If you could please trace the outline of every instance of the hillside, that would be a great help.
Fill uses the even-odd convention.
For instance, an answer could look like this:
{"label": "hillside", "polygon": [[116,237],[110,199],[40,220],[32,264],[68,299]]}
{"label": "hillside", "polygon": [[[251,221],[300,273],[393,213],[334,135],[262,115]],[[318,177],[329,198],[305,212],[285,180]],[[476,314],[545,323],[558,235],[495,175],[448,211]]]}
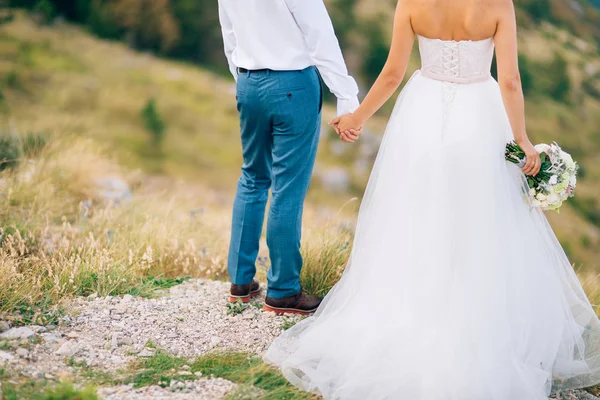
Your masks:
{"label": "hillside", "polygon": [[[226,259],[232,198],[241,162],[233,80],[212,63],[207,67],[165,59],[133,49],[121,41],[100,40],[86,27],[57,19],[49,23],[38,15],[17,12],[14,20],[0,24],[0,398],[35,398],[96,399],[94,385],[102,396],[113,399],[179,397],[179,390],[191,396],[221,396],[230,391],[230,398],[257,398],[315,399],[290,387],[283,378],[251,354],[261,353],[272,338],[298,321],[260,313],[260,303],[226,305],[227,281]],[[600,57],[597,43],[584,23],[581,37],[554,23],[525,21],[520,36],[529,130],[535,141],[559,141],[583,166],[577,197],[557,213],[547,215],[570,256],[593,304],[600,304],[600,135]],[[310,294],[324,295],[340,277],[350,253],[358,201],[364,189],[391,106],[390,102],[355,145],[342,144],[325,124],[314,179],[304,217],[302,286]],[[387,24],[380,22],[381,31],[354,33],[344,39],[351,67],[366,89],[370,74],[363,74],[362,54],[368,54],[368,72],[375,73],[388,44]],[[264,241],[259,252],[258,275],[263,282],[270,262]],[[370,6],[360,10],[360,21],[369,21]],[[325,107],[325,122],[334,114],[332,105]],[[411,59],[410,73],[419,66],[417,54]],[[583,390],[568,398],[593,398]],[[376,1],[384,13],[392,3]]]}
{"label": "hillside", "polygon": [[[51,26],[39,26],[22,13],[15,20],[0,27],[0,74],[3,78],[0,123],[4,131],[34,132],[58,136],[75,135],[91,138],[107,147],[112,155],[124,166],[217,190],[224,204],[228,205],[238,174],[241,159],[232,81],[201,68],[179,62],[166,61],[150,54],[134,52],[121,43],[98,40],[77,26],[59,22]],[[576,37],[555,25],[544,23],[520,30],[521,51],[528,61],[534,83],[527,104],[529,132],[536,141],[557,141],[575,156],[583,168],[577,197],[559,214],[548,215],[566,249],[581,272],[593,280],[600,270],[600,207],[597,196],[600,186],[600,142],[598,134],[600,123],[600,58],[596,42]],[[337,141],[330,129],[324,128],[314,182],[309,197],[314,208],[331,215],[352,197],[361,195],[376,152],[387,114],[385,110],[369,127],[364,139],[357,146],[348,146]],[[546,91],[554,82],[551,66],[558,53],[566,62],[570,87],[563,100],[558,101],[548,96]],[[153,138],[142,115],[152,99],[161,122],[166,126],[165,138],[160,146],[153,145]],[[355,206],[342,213],[350,217],[355,215]],[[418,67],[418,59],[415,55],[411,63],[412,70]],[[327,107],[324,120],[332,116],[332,109]],[[357,55],[349,51],[350,59]]]}

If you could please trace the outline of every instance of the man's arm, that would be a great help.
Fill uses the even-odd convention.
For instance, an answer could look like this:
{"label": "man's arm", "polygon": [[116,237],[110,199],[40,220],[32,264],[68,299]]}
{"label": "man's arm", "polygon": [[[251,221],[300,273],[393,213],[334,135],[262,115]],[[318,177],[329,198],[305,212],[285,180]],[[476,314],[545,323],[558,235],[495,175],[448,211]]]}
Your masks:
{"label": "man's arm", "polygon": [[232,74],[235,80],[237,80],[237,66],[233,63],[232,58],[232,54],[235,49],[237,41],[235,35],[231,21],[228,16],[225,9],[220,0],[219,0],[218,5],[219,17],[221,26],[224,45],[225,55],[226,55],[230,71]]}
{"label": "man's arm", "polygon": [[349,74],[330,18],[322,0],[285,0],[303,34],[312,59],[328,87],[338,100],[338,115],[354,112],[359,104],[357,96],[359,91],[355,80]]}

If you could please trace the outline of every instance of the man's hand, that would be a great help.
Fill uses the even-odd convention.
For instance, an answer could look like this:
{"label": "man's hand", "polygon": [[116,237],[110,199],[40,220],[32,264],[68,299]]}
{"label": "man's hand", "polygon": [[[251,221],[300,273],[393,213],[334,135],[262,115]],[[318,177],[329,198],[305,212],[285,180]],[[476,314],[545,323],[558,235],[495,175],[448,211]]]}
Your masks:
{"label": "man's hand", "polygon": [[340,136],[341,140],[348,143],[352,143],[358,139],[362,133],[363,129],[363,124],[352,114],[346,114],[346,115],[333,119],[329,124],[333,126],[336,133]]}

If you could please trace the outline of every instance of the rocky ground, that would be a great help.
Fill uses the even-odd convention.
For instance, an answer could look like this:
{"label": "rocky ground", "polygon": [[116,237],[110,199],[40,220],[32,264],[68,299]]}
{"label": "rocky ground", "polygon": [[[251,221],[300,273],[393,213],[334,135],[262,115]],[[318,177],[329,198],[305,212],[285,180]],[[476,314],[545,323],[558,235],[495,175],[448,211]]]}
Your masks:
{"label": "rocky ground", "polygon": [[[191,280],[160,293],[156,298],[147,299],[128,296],[99,298],[93,295],[85,299],[75,300],[60,325],[13,327],[0,321],[0,367],[34,379],[57,380],[75,378],[81,366],[110,375],[119,373],[139,360],[153,356],[159,349],[192,359],[219,350],[244,351],[260,355],[281,331],[283,326],[294,323],[298,318],[282,317],[261,311],[258,302],[242,310],[229,306],[226,301],[228,285],[221,282],[202,280]],[[205,400],[222,399],[237,387],[234,383],[220,378],[206,377],[197,372],[194,380],[173,380],[168,387],[152,386],[134,388],[132,384],[100,387],[98,394],[106,400],[136,399],[196,399]],[[600,400],[582,391],[560,396],[564,400]],[[185,370],[178,373],[193,375]]]}
{"label": "rocky ground", "polygon": [[[160,293],[156,298],[147,299],[128,296],[99,298],[94,295],[74,301],[60,326],[29,326],[12,328],[5,322],[0,324],[0,365],[30,378],[55,380],[72,377],[80,365],[110,373],[125,369],[137,360],[150,357],[160,348],[174,355],[192,358],[220,350],[243,351],[260,354],[282,330],[282,325],[294,322],[296,317],[281,317],[260,310],[260,299],[242,311],[227,306],[228,284],[206,280],[191,280]],[[107,399],[221,399],[236,386],[225,379],[200,378],[194,381],[173,382],[167,389],[156,386],[134,389],[130,384],[100,389],[98,394]]]}

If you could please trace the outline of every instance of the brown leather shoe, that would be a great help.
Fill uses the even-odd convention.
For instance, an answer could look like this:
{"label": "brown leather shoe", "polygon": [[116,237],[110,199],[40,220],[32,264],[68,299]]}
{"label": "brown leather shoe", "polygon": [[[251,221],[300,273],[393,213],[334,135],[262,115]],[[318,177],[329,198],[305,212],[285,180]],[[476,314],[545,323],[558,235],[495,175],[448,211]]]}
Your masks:
{"label": "brown leather shoe", "polygon": [[316,296],[305,294],[301,292],[297,294],[297,295],[285,298],[277,299],[266,297],[264,307],[263,305],[263,310],[273,312],[279,315],[286,314],[292,314],[307,315],[316,311],[323,300]]}
{"label": "brown leather shoe", "polygon": [[249,284],[243,285],[239,285],[231,284],[230,295],[229,302],[235,302],[240,300],[244,303],[248,303],[253,298],[259,295],[261,291],[260,283],[255,279]]}

